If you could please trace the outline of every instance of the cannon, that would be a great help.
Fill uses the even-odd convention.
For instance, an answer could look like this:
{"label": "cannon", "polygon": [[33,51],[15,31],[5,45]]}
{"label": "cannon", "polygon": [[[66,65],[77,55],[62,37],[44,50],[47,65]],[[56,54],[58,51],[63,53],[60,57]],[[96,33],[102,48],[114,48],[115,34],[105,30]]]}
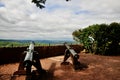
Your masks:
{"label": "cannon", "polygon": [[63,61],[61,64],[62,65],[68,65],[70,63],[66,61],[68,60],[67,59],[70,57],[71,57],[74,70],[82,69],[81,68],[81,63],[78,61],[79,57],[78,53],[76,53],[74,49],[73,49],[66,43],[64,44],[66,48]]}
{"label": "cannon", "polygon": [[[26,75],[26,80],[32,80],[30,79],[33,73],[36,74],[40,75],[41,74],[45,73],[46,71],[43,69],[42,68],[39,58],[39,53],[36,51],[34,51],[34,47],[35,43],[32,41],[27,49],[27,51],[24,51],[21,57],[20,63],[18,69],[18,71],[14,72],[13,76],[16,75]],[[36,70],[32,70],[32,66],[33,66],[37,69]]]}

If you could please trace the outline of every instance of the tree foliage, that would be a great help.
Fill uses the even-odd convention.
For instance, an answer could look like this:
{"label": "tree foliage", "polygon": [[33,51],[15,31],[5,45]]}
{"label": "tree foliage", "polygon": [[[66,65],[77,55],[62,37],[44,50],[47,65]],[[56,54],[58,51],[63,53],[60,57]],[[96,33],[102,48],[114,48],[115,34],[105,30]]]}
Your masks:
{"label": "tree foliage", "polygon": [[[78,30],[77,30],[72,33],[74,40],[79,41],[80,43],[84,44],[85,47],[89,52],[98,54],[107,55],[119,55],[120,51],[120,23],[112,22],[114,23],[108,24],[110,25],[106,24],[98,24],[92,25],[88,27],[81,30],[82,29]],[[94,38],[94,42],[92,43],[90,43],[89,35],[90,36]],[[76,39],[77,37],[77,40]]]}
{"label": "tree foliage", "polygon": [[[41,9],[46,7],[45,6],[46,0],[32,0],[32,3],[37,4],[35,5]],[[65,1],[69,1],[71,0],[67,0]]]}

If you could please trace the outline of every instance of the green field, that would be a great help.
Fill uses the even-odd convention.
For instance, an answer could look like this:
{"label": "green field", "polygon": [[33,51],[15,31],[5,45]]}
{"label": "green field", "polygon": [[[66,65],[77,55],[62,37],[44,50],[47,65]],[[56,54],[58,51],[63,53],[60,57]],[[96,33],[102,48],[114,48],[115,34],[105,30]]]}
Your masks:
{"label": "green field", "polygon": [[[29,45],[31,41],[32,40],[0,40],[0,47],[24,47],[29,46]],[[63,45],[65,41],[66,42],[69,44],[77,44],[75,42],[71,41],[66,41],[54,40],[56,41],[48,40],[35,40],[34,43],[35,41],[35,46],[50,46]]]}
{"label": "green field", "polygon": [[[13,41],[0,41],[0,47],[24,47],[29,46],[30,43],[28,42],[19,42],[15,41],[17,42]],[[35,42],[35,46],[46,46],[51,45],[46,43]]]}

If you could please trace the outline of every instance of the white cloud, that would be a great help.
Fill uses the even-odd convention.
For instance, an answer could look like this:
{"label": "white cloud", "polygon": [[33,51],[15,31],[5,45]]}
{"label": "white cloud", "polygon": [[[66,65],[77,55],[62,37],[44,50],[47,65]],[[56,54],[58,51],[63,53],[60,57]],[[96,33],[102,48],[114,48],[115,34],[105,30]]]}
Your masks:
{"label": "white cloud", "polygon": [[120,1],[118,0],[91,0],[72,0],[68,2],[67,2],[64,0],[46,0],[46,5],[45,3],[46,8],[42,9],[42,10],[36,7],[35,4],[31,3],[31,0],[16,0],[18,1],[12,0],[0,0],[0,3],[2,3],[2,6],[0,6],[0,38],[13,39],[72,39],[72,32],[75,30],[86,27],[89,25],[96,24],[96,23],[100,24],[103,23],[120,22],[120,4],[119,6]]}

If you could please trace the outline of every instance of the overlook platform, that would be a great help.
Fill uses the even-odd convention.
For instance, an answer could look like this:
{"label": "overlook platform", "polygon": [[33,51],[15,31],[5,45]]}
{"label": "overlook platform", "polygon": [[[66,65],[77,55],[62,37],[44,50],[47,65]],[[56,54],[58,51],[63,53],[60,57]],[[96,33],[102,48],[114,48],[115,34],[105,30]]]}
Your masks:
{"label": "overlook platform", "polygon": [[[42,65],[42,68],[46,70],[47,72],[46,74],[42,75],[42,74],[39,76],[33,76],[32,79],[35,80],[120,80],[120,56],[110,56],[112,57],[107,56],[103,56],[88,54],[81,53],[80,55],[80,59],[79,59],[81,63],[89,67],[87,68],[83,68],[83,69],[78,71],[74,71],[73,66],[72,68],[72,64],[63,66],[60,65],[62,61],[64,56],[60,56],[48,58],[42,59],[40,60]],[[0,80],[25,80],[26,76],[25,75],[17,76],[13,76],[13,74],[18,68],[19,63],[15,63],[11,64],[8,64],[0,65]],[[69,57],[68,61],[71,63],[71,59]],[[33,67],[32,69],[34,70],[35,68]]]}

